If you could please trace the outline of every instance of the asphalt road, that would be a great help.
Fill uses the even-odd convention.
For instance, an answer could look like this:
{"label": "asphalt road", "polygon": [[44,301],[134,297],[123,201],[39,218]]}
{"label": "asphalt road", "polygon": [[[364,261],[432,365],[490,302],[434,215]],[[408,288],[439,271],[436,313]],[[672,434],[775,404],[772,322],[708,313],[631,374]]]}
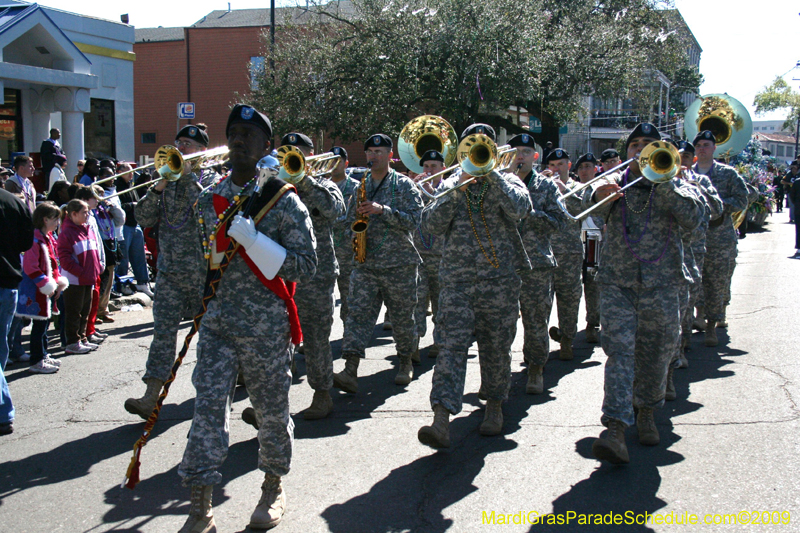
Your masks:
{"label": "asphalt road", "polygon": [[[794,229],[785,213],[773,216],[765,231],[741,239],[727,332],[720,330],[720,347],[703,348],[701,334],[694,334],[689,369],[675,371],[678,398],[655,415],[663,442],[652,449],[637,444],[635,428],[627,431],[631,463],[623,467],[604,466],[591,457],[591,442],[600,432],[604,353],[599,347],[584,344],[582,331],[578,336],[573,362],[558,361],[555,351],[544,375],[545,395],[525,395],[521,324],[513,348],[513,386],[505,410],[505,435],[483,438],[476,431],[484,413],[477,396],[479,377],[475,345],[471,350],[464,410],[451,424],[452,449],[436,453],[417,442],[417,429],[431,420],[429,397],[434,360],[425,356],[409,388],[394,386],[394,347],[390,336],[379,328],[360,370],[360,394],[353,396],[334,391],[334,416],[310,423],[297,416],[292,471],[284,480],[289,508],[277,532],[470,532],[494,529],[485,522],[493,519],[501,531],[800,531],[800,447],[797,398],[800,379],[794,324],[800,308],[800,261],[791,260]],[[189,509],[189,490],[181,486],[177,473],[193,411],[193,349],[173,386],[153,437],[142,453],[141,482],[134,491],[119,487],[144,422],[124,411],[123,400],[143,393],[142,374],[153,327],[150,310],[116,314],[117,322],[104,330],[112,335],[96,353],[72,356],[54,352],[64,363],[58,375],[34,375],[13,364],[6,372],[17,411],[14,434],[0,439],[0,532],[169,532],[179,530]],[[230,451],[213,498],[219,533],[247,531],[248,518],[259,497],[262,476],[256,467],[257,443],[254,430],[240,420],[241,411],[250,404],[240,388],[232,407]],[[700,524],[689,526],[649,524],[579,525],[579,515],[614,519],[610,512],[642,522],[644,513],[684,521],[695,515]],[[308,407],[311,397],[301,358],[291,395],[292,414]],[[547,526],[532,524],[538,515],[557,513],[569,524]],[[340,353],[342,327],[337,315],[332,338],[335,357]],[[787,520],[791,522],[758,528],[739,521]],[[739,512],[736,525],[704,525],[703,521],[728,521]]]}

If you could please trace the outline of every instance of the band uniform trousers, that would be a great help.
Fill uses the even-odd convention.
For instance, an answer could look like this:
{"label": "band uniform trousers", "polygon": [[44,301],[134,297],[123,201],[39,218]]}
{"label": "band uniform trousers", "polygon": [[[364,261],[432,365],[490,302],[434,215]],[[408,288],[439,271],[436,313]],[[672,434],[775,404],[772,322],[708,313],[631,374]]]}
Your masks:
{"label": "band uniform trousers", "polygon": [[430,400],[432,406],[441,405],[454,415],[461,411],[466,377],[468,349],[472,342],[472,333],[474,329],[478,346],[482,387],[488,399],[502,401],[507,399],[511,372],[511,346],[516,335],[516,325],[519,314],[520,278],[516,276],[479,280],[473,283],[459,283],[443,285],[440,292],[439,313],[440,335],[442,342],[435,366]]}
{"label": "band uniform trousers", "polygon": [[588,272],[583,272],[583,289],[586,306],[586,321],[587,327],[599,327],[600,323],[600,286],[595,279],[596,276]]}
{"label": "band uniform trousers", "polygon": [[605,368],[605,384],[602,421],[605,426],[611,418],[619,420],[629,426],[634,424],[634,408],[660,408],[664,403],[668,365],[672,359],[679,334],[680,320],[679,291],[683,284],[650,288],[640,286],[632,288],[603,284],[601,291],[601,325],[603,330],[602,347],[608,357]]}
{"label": "band uniform trousers", "polygon": [[518,271],[522,285],[519,301],[524,333],[524,342],[523,349],[524,359],[528,365],[545,366],[549,356],[550,341],[548,333],[548,326],[553,300],[553,267]]}
{"label": "band uniform trousers", "polygon": [[693,283],[687,281],[679,290],[679,298],[681,322],[681,334],[679,337],[675,352],[675,359],[679,358],[681,353],[681,346],[683,341],[690,342],[692,331],[693,314],[693,309],[690,305],[691,301],[692,286],[699,284],[699,280]]}
{"label": "band uniform trousers", "polygon": [[415,314],[415,324],[417,331],[417,336],[422,339],[427,333],[427,318],[426,314],[429,300],[431,306],[434,329],[434,343],[439,344],[439,337],[437,331],[437,320],[438,304],[440,292],[439,279],[439,268],[441,257],[424,255],[423,262],[419,267],[418,271],[417,298],[417,304]]}
{"label": "band uniform trousers", "polygon": [[153,306],[154,331],[146,365],[146,370],[142,380],[153,378],[163,381],[168,380],[177,352],[177,339],[180,323],[187,309],[194,316],[202,307],[203,286],[198,276],[178,275],[159,271],[156,278]]}
{"label": "band uniform trousers", "polygon": [[197,363],[191,379],[196,390],[195,409],[186,449],[178,472],[185,486],[196,485],[214,485],[221,482],[222,477],[218,470],[227,457],[229,440],[229,423],[230,409],[238,373],[242,371],[259,426],[258,437],[259,444],[258,465],[260,470],[276,476],[283,476],[288,473],[291,461],[294,425],[290,416],[288,400],[291,381],[291,360],[289,326],[287,321],[282,332],[256,337],[232,337],[202,326],[197,349]]}
{"label": "band uniform trousers", "polygon": [[333,292],[336,278],[327,275],[320,277],[316,276],[307,282],[297,284],[294,298],[297,308],[303,334],[304,353],[305,357],[308,382],[312,389],[321,391],[331,389],[333,385],[333,366],[330,339],[334,317],[335,301]]}
{"label": "band uniform trousers", "polygon": [[705,258],[705,253],[697,253],[695,250],[694,257],[697,268],[700,273],[700,277],[692,285],[690,290],[691,292],[690,306],[693,308],[704,308],[704,302],[703,277]]}
{"label": "band uniform trousers", "polygon": [[344,246],[335,246],[335,253],[339,268],[339,274],[337,278],[337,285],[339,293],[340,303],[340,318],[344,324],[348,313],[348,299],[351,274],[354,268],[352,247]]}
{"label": "band uniform trousers", "polygon": [[414,317],[416,302],[417,264],[397,267],[373,269],[366,267],[354,268],[350,278],[350,289],[348,299],[348,313],[345,323],[342,351],[343,355],[356,354],[363,358],[381,308],[381,304],[385,303],[392,325],[392,331],[399,357],[409,357],[416,348],[416,331]]}
{"label": "band uniform trousers", "polygon": [[736,242],[729,242],[721,232],[733,232],[732,228],[721,228],[714,230],[709,230],[707,237],[707,250],[704,261],[702,278],[703,282],[705,318],[712,321],[721,321],[724,315],[726,302],[730,300],[730,284],[738,252]]}
{"label": "band uniform trousers", "polygon": [[558,323],[562,336],[570,339],[574,338],[577,332],[577,325],[580,302],[582,294],[582,285],[581,280],[583,256],[575,254],[556,256],[557,265],[553,272],[553,287],[557,307]]}

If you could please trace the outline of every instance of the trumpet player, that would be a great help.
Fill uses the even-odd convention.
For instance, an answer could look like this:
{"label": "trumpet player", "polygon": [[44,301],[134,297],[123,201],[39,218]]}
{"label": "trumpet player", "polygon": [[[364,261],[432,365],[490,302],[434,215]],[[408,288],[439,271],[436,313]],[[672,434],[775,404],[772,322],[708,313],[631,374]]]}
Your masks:
{"label": "trumpet player", "polygon": [[[458,171],[443,183],[448,188],[456,187],[452,192],[436,200],[422,212],[422,229],[443,238],[444,246],[440,270],[441,290],[438,314],[441,348],[435,367],[430,398],[434,419],[431,425],[420,428],[418,438],[422,444],[435,448],[450,447],[449,424],[450,416],[460,413],[466,377],[468,348],[472,343],[472,331],[476,334],[479,352],[482,387],[487,398],[484,419],[479,429],[481,434],[488,436],[501,434],[503,426],[502,402],[507,399],[510,376],[511,345],[516,333],[521,283],[518,270],[530,269],[530,264],[518,231],[518,223],[532,211],[530,195],[519,178],[494,170],[470,184],[458,187],[474,177],[462,170]],[[485,124],[473,124],[462,133],[461,140],[473,135],[483,135],[495,142],[494,129]]]}
{"label": "trumpet player", "polygon": [[[134,211],[138,223],[143,227],[158,227],[158,253],[156,283],[156,291],[153,301],[154,331],[143,378],[147,390],[141,398],[128,398],[123,406],[129,413],[138,415],[146,420],[154,408],[163,385],[167,379],[176,356],[178,328],[187,308],[192,314],[201,307],[205,274],[203,255],[198,236],[198,223],[192,211],[202,189],[198,175],[194,173],[191,163],[186,161],[182,177],[175,181],[157,179],[135,206]],[[176,147],[184,155],[196,153],[207,148],[209,140],[205,125],[185,125],[175,136]]]}
{"label": "trumpet player", "polygon": [[[583,204],[588,207],[609,197],[614,198],[595,210],[607,223],[602,265],[596,279],[600,286],[602,335],[602,346],[606,354],[602,424],[608,428],[604,436],[595,440],[591,449],[596,458],[618,464],[630,462],[624,432],[626,427],[634,424],[634,408],[638,409],[636,421],[640,444],[655,446],[661,441],[654,419],[654,409],[663,406],[668,368],[678,339],[680,323],[679,290],[685,280],[682,242],[676,233],[679,225],[684,231],[692,231],[701,223],[705,214],[705,206],[696,189],[675,178],[657,185],[649,180],[641,180],[620,195],[619,189],[642,175],[643,170],[635,159],[624,172],[609,176],[606,183],[584,193]],[[628,159],[637,157],[645,146],[660,139],[659,131],[651,123],[641,123],[630,133],[625,144]]]}
{"label": "trumpet player", "polygon": [[[597,259],[600,252],[599,248],[602,242],[604,221],[599,217],[590,215],[581,220],[581,234],[585,249],[584,261],[582,267],[583,288],[586,308],[586,324],[585,335],[587,343],[595,344],[599,342],[598,334],[600,322],[600,313],[599,308],[600,302],[599,287],[595,280],[597,269]],[[598,161],[592,152],[588,152],[580,157],[576,162],[576,173],[581,183],[586,183],[595,177]],[[589,257],[590,246],[594,248],[594,258]],[[590,260],[594,263],[589,265]]]}
{"label": "trumpet player", "polygon": [[[393,154],[393,141],[385,134],[375,134],[368,138],[364,146],[367,161],[372,168],[363,179],[348,209],[347,224],[352,225],[357,216],[368,217],[364,262],[357,262],[350,279],[349,308],[345,322],[342,349],[346,367],[334,376],[334,385],[347,393],[358,392],[357,368],[369,341],[383,301],[392,320],[394,338],[399,359],[399,367],[394,383],[406,387],[413,377],[412,355],[416,348],[415,343],[416,336],[414,318],[417,272],[421,259],[413,243],[412,233],[418,227],[422,206],[421,195],[411,180],[388,166]],[[358,201],[359,193],[365,200]]]}
{"label": "trumpet player", "polygon": [[513,165],[516,170],[514,175],[528,190],[532,203],[532,209],[519,225],[519,232],[532,266],[532,270],[522,269],[518,271],[522,284],[519,302],[524,332],[523,356],[528,367],[527,394],[539,394],[543,392],[543,371],[549,355],[548,322],[553,300],[553,275],[556,265],[556,260],[550,243],[551,235],[565,228],[567,218],[556,202],[559,193],[558,188],[552,180],[534,171],[533,167],[538,155],[533,137],[528,134],[520,134],[510,139],[507,144],[517,149]]}

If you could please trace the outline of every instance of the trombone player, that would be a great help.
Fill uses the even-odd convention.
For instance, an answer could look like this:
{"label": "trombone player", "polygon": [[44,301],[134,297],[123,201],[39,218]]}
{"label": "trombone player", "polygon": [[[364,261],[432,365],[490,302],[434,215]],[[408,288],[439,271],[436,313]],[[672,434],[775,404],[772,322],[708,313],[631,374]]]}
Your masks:
{"label": "trombone player", "polygon": [[[608,428],[604,436],[595,440],[591,449],[595,457],[616,464],[629,463],[629,457],[624,434],[625,428],[634,424],[634,407],[638,409],[636,420],[640,443],[651,447],[661,442],[652,413],[664,403],[667,372],[680,331],[679,291],[685,282],[682,244],[676,230],[691,231],[703,222],[706,206],[695,188],[676,178],[666,179],[680,172],[680,155],[671,145],[671,170],[660,176],[664,182],[655,184],[656,178],[641,180],[621,194],[620,188],[653,169],[640,167],[636,158],[625,171],[605,177],[607,182],[583,194],[583,206],[588,207],[612,197],[595,211],[606,220],[607,227],[603,253],[603,263],[597,276],[600,286],[602,335],[602,346],[608,358],[605,367],[603,413],[601,421]],[[636,157],[649,144],[662,138],[656,127],[648,123],[641,123],[629,134],[625,145],[628,159]]]}
{"label": "trombone player", "polygon": [[[202,189],[197,175],[193,172],[191,162],[186,162],[181,177],[177,180],[158,179],[134,207],[137,221],[143,227],[153,227],[158,225],[158,258],[157,262],[156,291],[153,302],[154,332],[143,378],[147,390],[141,398],[128,398],[123,406],[129,413],[138,415],[146,420],[154,408],[163,385],[169,376],[177,351],[177,335],[180,322],[186,311],[193,313],[201,307],[205,271],[198,224],[192,210]],[[187,125],[177,132],[175,145],[184,156],[206,149],[209,141],[204,125]]]}

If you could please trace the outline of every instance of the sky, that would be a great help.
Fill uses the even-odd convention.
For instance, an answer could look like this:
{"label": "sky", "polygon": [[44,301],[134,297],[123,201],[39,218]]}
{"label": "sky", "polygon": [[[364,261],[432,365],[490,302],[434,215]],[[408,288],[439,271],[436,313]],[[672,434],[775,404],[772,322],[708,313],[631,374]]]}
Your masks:
{"label": "sky", "polygon": [[[755,115],[753,101],[755,95],[778,76],[782,75],[795,90],[800,90],[800,68],[795,68],[800,59],[800,3],[795,0],[763,0],[757,3],[741,0],[673,0],[703,49],[700,66],[705,82],[700,89],[701,94],[727,93],[740,101],[749,109],[753,120],[772,120],[785,118],[787,112],[780,111],[760,116]],[[131,26],[140,27],[171,27],[191,25],[213,10],[228,8],[228,2],[200,0],[190,2],[142,0],[118,4],[107,0],[41,0],[38,4],[68,11],[118,21],[121,14],[128,12]],[[232,0],[229,5],[233,9],[263,8],[269,6],[269,2],[250,0]],[[276,0],[276,6],[297,5],[297,0]]]}

